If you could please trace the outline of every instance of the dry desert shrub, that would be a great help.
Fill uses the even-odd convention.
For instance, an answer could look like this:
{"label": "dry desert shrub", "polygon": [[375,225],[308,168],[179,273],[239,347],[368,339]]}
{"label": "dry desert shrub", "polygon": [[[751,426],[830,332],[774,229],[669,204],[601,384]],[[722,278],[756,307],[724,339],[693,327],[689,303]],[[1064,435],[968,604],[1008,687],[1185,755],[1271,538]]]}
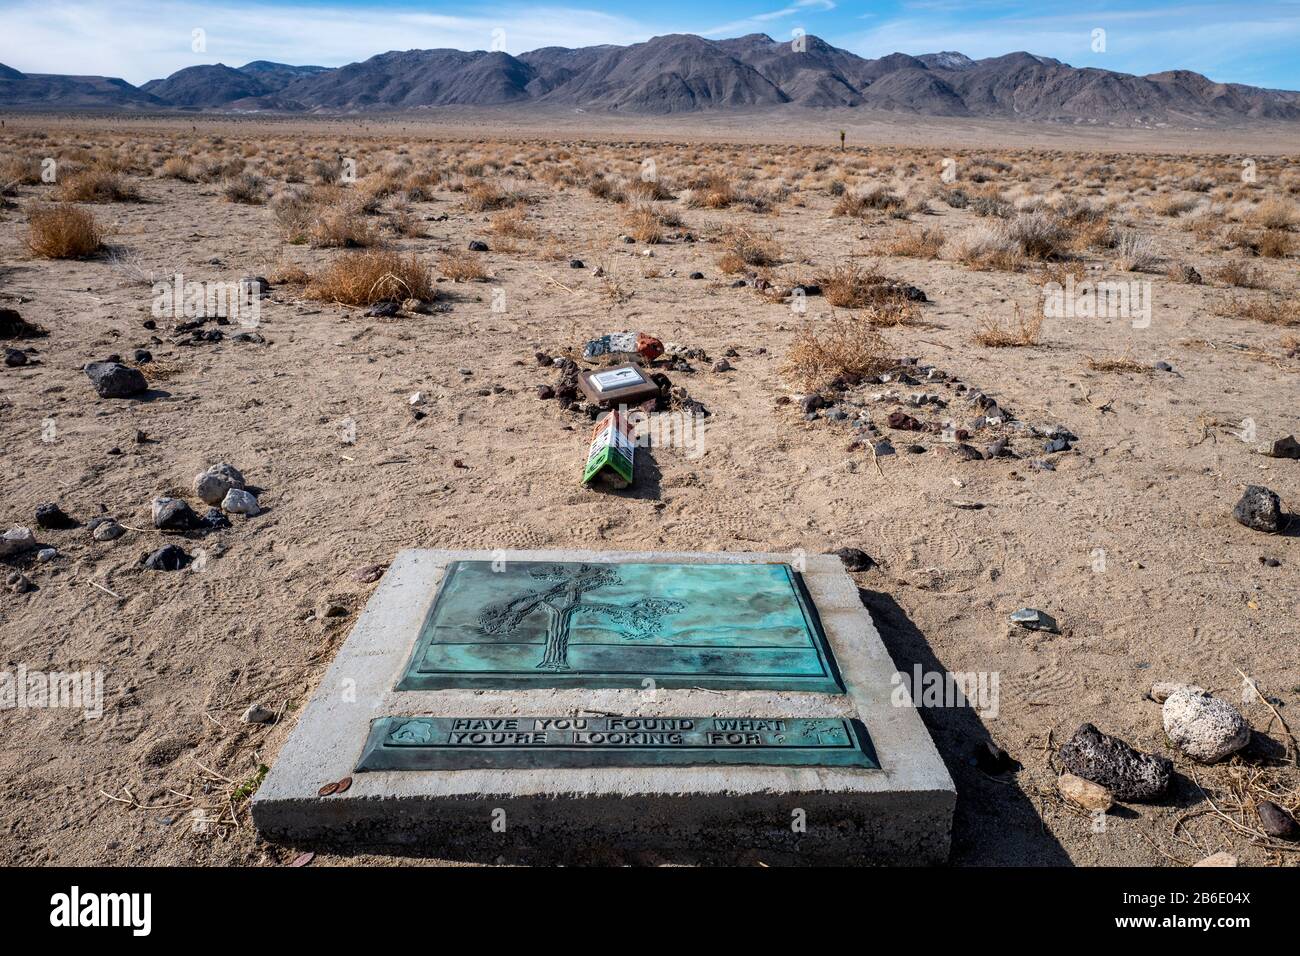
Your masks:
{"label": "dry desert shrub", "polygon": [[374,225],[366,219],[356,204],[346,202],[339,205],[317,209],[307,232],[308,241],[314,248],[366,248],[379,244],[380,238]]}
{"label": "dry desert shrub", "polygon": [[1165,195],[1156,198],[1152,203],[1152,207],[1156,214],[1165,217],[1175,218],[1194,209],[1199,201],[1193,198]]}
{"label": "dry desert shrub", "polygon": [[781,254],[780,246],[769,237],[760,236],[746,229],[733,229],[722,237],[725,251],[718,261],[719,268],[726,274],[735,274],[745,271],[749,267],[769,267],[778,264]]}
{"label": "dry desert shrub", "polygon": [[103,234],[92,213],[74,206],[62,204],[29,206],[29,229],[27,239],[28,248],[38,257],[53,259],[72,259],[90,257],[103,248]]}
{"label": "dry desert shrub", "polygon": [[1282,229],[1274,228],[1269,228],[1262,233],[1257,242],[1257,252],[1261,257],[1270,258],[1284,258],[1292,254],[1295,249],[1295,242],[1292,234]]}
{"label": "dry desert shrub", "polygon": [[1253,222],[1266,229],[1278,229],[1285,230],[1291,228],[1297,222],[1297,212],[1295,204],[1281,198],[1271,198],[1263,201],[1251,212],[1250,217]]}
{"label": "dry desert shrub", "polygon": [[55,198],[62,202],[108,203],[115,202],[134,202],[141,198],[135,186],[118,173],[101,169],[92,168],[81,171],[69,176],[60,184],[55,193]]}
{"label": "dry desert shrub", "polygon": [[737,200],[738,196],[733,180],[728,174],[714,171],[707,174],[691,184],[689,191],[684,193],[682,198],[689,207],[696,208],[724,209]]}
{"label": "dry desert shrub", "polygon": [[1300,326],[1300,305],[1295,300],[1272,296],[1267,298],[1245,300],[1232,298],[1218,309],[1220,315],[1272,325],[1286,327]]}
{"label": "dry desert shrub", "polygon": [[885,254],[893,256],[927,259],[937,259],[945,243],[945,237],[939,228],[923,228],[918,230],[910,230],[885,245]]}
{"label": "dry desert shrub", "polygon": [[410,238],[424,238],[426,234],[423,223],[408,201],[398,196],[388,214],[388,224],[398,235]]}
{"label": "dry desert shrub", "polygon": [[588,185],[588,191],[596,198],[620,204],[626,202],[627,196],[614,182],[600,174],[595,174]]}
{"label": "dry desert shrub", "polygon": [[170,156],[162,163],[158,175],[163,178],[169,178],[187,182],[195,182],[198,178],[198,171],[195,164],[188,157],[178,156]]}
{"label": "dry desert shrub", "polygon": [[801,329],[790,348],[781,367],[781,374],[795,387],[804,392],[814,392],[837,383],[856,381],[868,376],[880,374],[896,364],[889,345],[870,323],[860,316],[839,314],[827,322],[814,326],[810,324]]}
{"label": "dry desert shrub", "polygon": [[357,306],[369,306],[381,301],[415,298],[432,302],[436,291],[428,268],[414,255],[404,256],[392,251],[368,250],[344,254],[336,259],[310,281],[305,291],[306,298]]}
{"label": "dry desert shrub", "polygon": [[1018,245],[1011,237],[1003,222],[978,223],[948,241],[944,247],[952,258],[972,268],[986,270],[1016,271],[1024,262]]}
{"label": "dry desert shrub", "polygon": [[519,208],[512,208],[498,213],[491,218],[490,229],[493,234],[502,237],[509,237],[525,239],[535,239],[539,234],[539,229],[527,221],[525,209]]}
{"label": "dry desert shrub", "polygon": [[470,252],[462,250],[442,254],[439,258],[438,267],[440,272],[447,278],[455,282],[470,281],[481,281],[487,278],[487,272],[476,255]]}
{"label": "dry desert shrub", "polygon": [[629,183],[625,191],[629,198],[650,201],[662,201],[676,199],[669,184],[660,179],[646,180],[637,178]]}
{"label": "dry desert shrub", "polygon": [[1014,320],[1005,322],[995,317],[984,319],[974,338],[977,343],[990,348],[1035,346],[1039,344],[1043,317],[1040,311],[1036,311],[1027,319],[1017,303],[1014,307]]}
{"label": "dry desert shrub", "polygon": [[1209,273],[1211,278],[1228,286],[1253,289],[1262,289],[1267,287],[1262,275],[1258,269],[1241,260],[1230,260]]}
{"label": "dry desert shrub", "polygon": [[848,192],[841,196],[832,208],[832,215],[858,218],[865,218],[872,212],[885,211],[904,206],[904,200],[885,186],[875,185],[865,190]]}
{"label": "dry desert shrub", "polygon": [[1121,271],[1136,272],[1147,272],[1155,266],[1157,259],[1151,238],[1131,230],[1117,234],[1114,245],[1114,266]]}
{"label": "dry desert shrub", "polygon": [[674,210],[668,209],[661,210],[647,204],[641,204],[631,209],[623,219],[630,235],[640,242],[648,244],[656,244],[664,241],[664,228],[678,228],[683,224],[681,218]]}
{"label": "dry desert shrub", "polygon": [[898,298],[891,291],[888,278],[875,270],[852,261],[835,263],[829,270],[816,274],[815,281],[821,288],[823,297],[831,306],[849,308],[865,308],[882,301]]}
{"label": "dry desert shrub", "polygon": [[225,182],[222,190],[223,198],[228,202],[249,205],[260,205],[264,203],[266,198],[266,181],[262,176],[252,173],[244,173]]}
{"label": "dry desert shrub", "polygon": [[871,305],[863,310],[862,317],[868,324],[875,328],[914,327],[927,325],[915,305],[907,300],[895,298],[882,301]]}
{"label": "dry desert shrub", "polygon": [[23,185],[38,185],[41,181],[41,170],[40,163],[34,158],[12,155],[0,160],[0,194],[12,195],[16,186]]}
{"label": "dry desert shrub", "polygon": [[482,179],[467,184],[464,190],[466,207],[471,211],[482,212],[493,211],[516,206],[526,201],[525,197],[519,192],[504,189],[494,183]]}

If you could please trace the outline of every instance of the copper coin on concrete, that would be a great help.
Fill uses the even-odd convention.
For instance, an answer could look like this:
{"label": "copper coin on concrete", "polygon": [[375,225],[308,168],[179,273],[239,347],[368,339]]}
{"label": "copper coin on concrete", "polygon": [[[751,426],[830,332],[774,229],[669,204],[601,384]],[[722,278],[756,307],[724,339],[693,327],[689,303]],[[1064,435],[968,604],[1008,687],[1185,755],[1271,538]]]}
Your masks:
{"label": "copper coin on concrete", "polygon": [[334,794],[338,789],[340,785],[336,782],[323,785],[318,791],[318,796],[325,797]]}

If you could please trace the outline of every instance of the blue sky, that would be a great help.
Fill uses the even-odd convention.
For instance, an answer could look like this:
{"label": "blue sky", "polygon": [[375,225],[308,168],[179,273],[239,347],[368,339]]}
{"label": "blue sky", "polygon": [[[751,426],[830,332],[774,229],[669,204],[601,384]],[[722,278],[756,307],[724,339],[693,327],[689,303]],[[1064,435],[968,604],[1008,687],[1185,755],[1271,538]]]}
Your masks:
{"label": "blue sky", "polygon": [[[467,2],[380,3],[373,0],[216,0],[210,3],[139,0],[0,0],[0,61],[21,71],[118,75],[136,84],[200,62],[239,65],[255,58],[336,66],[392,49],[445,47],[489,49],[496,35],[507,52],[517,53],[547,45],[573,46],[639,42],[663,33],[690,32],[717,39],[761,31],[784,41],[797,27],[862,56],[956,50],[976,58],[1023,50],[1055,57],[1076,66],[1091,66],[1139,74],[1177,68],[1197,70],[1215,80],[1300,90],[1300,0],[1259,0],[1255,2],[1181,2],[1174,0],[1078,0],[1069,4],[1013,2],[1006,0],[692,0],[615,0],[598,3],[575,0],[530,3],[490,0]],[[1093,31],[1105,30],[1105,51],[1094,50]],[[194,51],[194,30],[203,30],[207,49]]]}

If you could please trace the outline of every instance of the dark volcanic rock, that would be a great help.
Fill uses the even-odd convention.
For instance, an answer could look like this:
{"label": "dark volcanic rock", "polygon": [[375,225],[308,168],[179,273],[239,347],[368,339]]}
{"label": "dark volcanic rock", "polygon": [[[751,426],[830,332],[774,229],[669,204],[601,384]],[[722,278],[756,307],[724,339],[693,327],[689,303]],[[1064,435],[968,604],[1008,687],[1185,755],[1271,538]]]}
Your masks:
{"label": "dark volcanic rock", "polygon": [[42,337],[48,334],[46,330],[23,319],[17,311],[12,309],[0,309],[0,339],[24,339]]}
{"label": "dark volcanic rock", "polygon": [[1279,496],[1266,487],[1255,485],[1249,485],[1234,508],[1233,515],[1238,522],[1252,529],[1267,532],[1277,532],[1281,525],[1281,505]]}
{"label": "dark volcanic rock", "polygon": [[1070,773],[1104,786],[1120,800],[1147,801],[1157,799],[1168,791],[1174,769],[1171,761],[1161,756],[1139,752],[1120,739],[1102,733],[1090,723],[1084,723],[1060,750],[1058,756],[1061,762]]}
{"label": "dark volcanic rock", "polygon": [[832,553],[838,556],[841,560],[845,569],[851,572],[864,572],[874,566],[874,561],[866,552],[858,548],[850,547],[844,547],[828,553]]}
{"label": "dark volcanic rock", "polygon": [[151,553],[143,558],[141,563],[146,569],[161,571],[174,571],[181,570],[188,566],[193,560],[190,555],[177,545],[168,545]]}
{"label": "dark volcanic rock", "polygon": [[1300,444],[1292,434],[1287,437],[1275,440],[1270,451],[1270,455],[1275,458],[1300,459]]}
{"label": "dark volcanic rock", "polygon": [[65,530],[77,527],[78,523],[64,512],[57,503],[47,503],[36,507],[35,518],[37,526],[44,529],[57,530]]}
{"label": "dark volcanic rock", "polygon": [[179,499],[167,498],[158,498],[153,503],[153,522],[155,527],[161,530],[179,531],[194,530],[202,527],[202,521],[187,503]]}
{"label": "dark volcanic rock", "polygon": [[130,368],[117,362],[97,362],[88,364],[84,369],[101,398],[128,398],[147,390],[148,384],[143,374],[137,369]]}
{"label": "dark volcanic rock", "polygon": [[4,364],[8,367],[20,367],[28,364],[28,357],[26,353],[19,349],[11,348],[5,348],[4,353]]}

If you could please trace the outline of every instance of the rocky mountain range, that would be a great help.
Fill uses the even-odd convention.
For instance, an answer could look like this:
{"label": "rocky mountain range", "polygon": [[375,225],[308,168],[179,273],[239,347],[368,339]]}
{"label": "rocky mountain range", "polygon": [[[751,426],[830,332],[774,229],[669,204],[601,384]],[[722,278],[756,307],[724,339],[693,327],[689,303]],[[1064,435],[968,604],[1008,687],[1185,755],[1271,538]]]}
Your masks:
{"label": "rocky mountain range", "polygon": [[1191,71],[1172,71],[1142,76],[1071,66],[1056,59],[1020,52],[975,61],[957,52],[863,58],[808,35],[801,51],[761,34],[717,41],[676,33],[629,46],[606,45],[576,49],[549,47],[521,54],[443,49],[383,53],[343,67],[293,66],[260,60],[235,69],[221,64],[193,66],[137,87],[117,78],[22,73],[0,64],[0,108],[261,111],[292,113],[345,113],[414,110],[451,106],[493,107],[523,104],[615,113],[663,115],[733,108],[857,108],[915,114],[1124,125],[1164,123],[1179,126],[1249,121],[1300,121],[1300,93],[1217,82]]}

